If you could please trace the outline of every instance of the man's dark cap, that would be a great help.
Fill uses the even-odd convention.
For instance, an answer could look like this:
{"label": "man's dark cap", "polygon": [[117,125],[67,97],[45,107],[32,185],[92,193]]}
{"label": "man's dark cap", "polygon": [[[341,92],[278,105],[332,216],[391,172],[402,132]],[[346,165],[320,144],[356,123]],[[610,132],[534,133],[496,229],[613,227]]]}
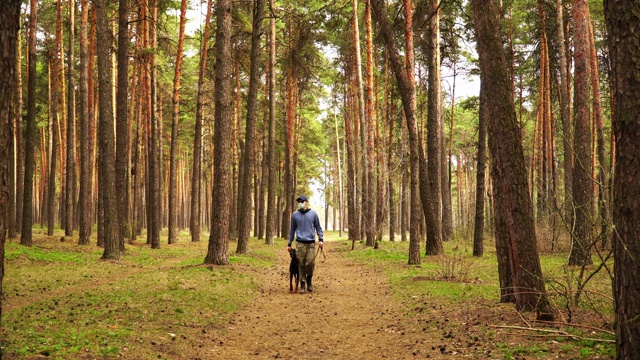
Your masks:
{"label": "man's dark cap", "polygon": [[298,202],[302,201],[307,202],[308,200],[306,196],[302,195],[300,196],[295,200]]}

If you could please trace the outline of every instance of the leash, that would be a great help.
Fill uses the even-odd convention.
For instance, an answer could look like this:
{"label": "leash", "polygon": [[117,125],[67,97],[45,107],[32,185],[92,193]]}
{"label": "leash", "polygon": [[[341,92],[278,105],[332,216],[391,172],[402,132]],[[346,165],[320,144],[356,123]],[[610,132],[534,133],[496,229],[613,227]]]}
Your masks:
{"label": "leash", "polygon": [[313,264],[319,253],[322,253],[323,257],[322,263],[326,262],[326,255],[324,253],[323,247],[319,247],[319,250],[321,251],[316,251],[315,255],[313,259],[309,264]]}

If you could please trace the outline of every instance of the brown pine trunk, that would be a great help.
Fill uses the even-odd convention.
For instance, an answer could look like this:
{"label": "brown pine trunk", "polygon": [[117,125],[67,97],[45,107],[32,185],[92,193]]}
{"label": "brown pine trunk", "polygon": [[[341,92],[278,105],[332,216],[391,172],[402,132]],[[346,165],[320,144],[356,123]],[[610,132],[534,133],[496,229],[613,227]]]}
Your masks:
{"label": "brown pine trunk", "polygon": [[425,209],[426,217],[427,237],[425,255],[438,255],[443,253],[442,236],[442,178],[441,174],[442,156],[442,101],[440,68],[439,29],[439,0],[429,0],[429,27],[427,45],[427,53],[429,74],[428,79],[428,100],[427,137],[429,198],[428,205]]}
{"label": "brown pine trunk", "polygon": [[[238,208],[236,202],[238,192],[238,179],[243,176],[238,172],[242,170],[239,165],[240,153],[242,149],[240,129],[241,103],[242,98],[241,91],[240,66],[239,62],[235,60],[233,76],[235,83],[233,106],[231,148],[231,171],[230,198],[230,206],[229,233],[230,240],[237,237],[237,214]],[[233,43],[232,48],[236,45]]]}
{"label": "brown pine trunk", "polygon": [[246,254],[248,250],[248,244],[251,222],[251,214],[252,208],[251,203],[252,183],[251,179],[253,174],[255,140],[255,130],[257,118],[258,95],[261,73],[260,75],[261,60],[260,51],[262,26],[262,22],[265,12],[265,7],[264,0],[256,0],[254,9],[253,26],[251,38],[251,45],[249,81],[245,135],[245,139],[242,166],[243,164],[242,177],[240,180],[238,203],[238,219],[237,223],[238,239],[236,252],[239,254]]}
{"label": "brown pine trunk", "polygon": [[355,57],[354,68],[357,112],[357,117],[354,112],[354,124],[356,163],[354,163],[354,168],[357,179],[355,187],[361,190],[356,192],[356,204],[362,204],[361,211],[359,206],[356,207],[357,213],[356,212],[357,223],[359,224],[356,238],[361,239],[367,232],[369,228],[368,224],[369,208],[367,178],[368,160],[366,146],[367,123],[365,115],[365,110],[364,81],[362,73],[362,67],[358,10],[358,0],[352,0],[353,21],[352,21],[353,53]]}
{"label": "brown pine trunk", "polygon": [[96,72],[95,68],[96,42],[96,15],[95,4],[90,9],[90,27],[89,31],[88,68],[88,108],[89,114],[88,121],[89,139],[88,143],[89,149],[89,170],[91,187],[89,191],[91,198],[91,212],[90,221],[95,222],[96,218],[98,198],[97,157],[97,119],[95,114],[98,112],[97,106],[98,102],[98,96],[94,78]]}
{"label": "brown pine trunk", "polygon": [[571,197],[572,195],[573,151],[572,132],[570,109],[570,92],[567,59],[565,43],[564,26],[563,9],[562,0],[556,0],[558,32],[557,33],[557,45],[560,64],[560,79],[559,84],[561,115],[563,134],[563,141],[564,195],[564,211],[565,223],[572,224],[573,220],[573,209]]}
{"label": "brown pine trunk", "polygon": [[365,15],[366,77],[364,82],[365,88],[365,114],[363,132],[366,128],[365,140],[363,143],[364,156],[365,162],[364,166],[366,173],[366,183],[364,199],[366,234],[366,246],[374,246],[376,243],[376,209],[376,201],[374,167],[374,125],[375,121],[374,116],[373,79],[374,64],[373,57],[373,48],[370,1],[371,0],[367,0],[365,6]]}
{"label": "brown pine trunk", "polygon": [[[148,186],[149,200],[147,205],[149,214],[147,219],[148,237],[147,241],[153,249],[160,249],[160,232],[162,227],[161,178],[161,163],[160,154],[161,150],[160,139],[160,124],[158,104],[157,83],[157,74],[155,53],[152,51],[148,58],[149,74],[149,122],[148,171]],[[151,0],[148,5],[151,10],[148,32],[149,30],[149,44],[152,50],[156,48],[157,29],[153,19],[157,19],[157,0]]]}
{"label": "brown pine trunk", "polygon": [[[21,55],[21,33],[19,21],[15,39],[15,55],[13,60],[14,68],[13,72],[14,76],[14,81],[12,90],[8,94],[15,94],[11,100],[11,105],[12,112],[9,112],[10,140],[8,159],[10,159],[8,165],[8,190],[9,194],[8,207],[7,230],[9,239],[16,238],[19,219],[17,216],[18,202],[20,190],[15,185],[20,184],[22,163],[21,137],[22,107]],[[0,294],[1,292],[1,275],[0,273]],[[8,44],[6,48],[10,48]],[[7,76],[12,73],[7,73]],[[11,60],[7,59],[7,62]]]}
{"label": "brown pine trunk", "polygon": [[79,245],[88,245],[90,240],[91,230],[91,214],[92,210],[91,201],[91,187],[92,171],[90,165],[91,154],[89,152],[89,115],[91,110],[89,107],[89,92],[88,83],[89,79],[88,58],[88,50],[87,27],[89,11],[89,0],[81,0],[80,46],[80,68],[79,93],[80,99],[79,104],[80,108],[79,121],[81,141],[80,150],[80,187],[78,203],[79,225]]}
{"label": "brown pine trunk", "polygon": [[66,97],[67,89],[65,73],[65,64],[64,60],[65,56],[64,39],[64,35],[62,23],[62,1],[58,1],[56,19],[56,40],[58,49],[58,84],[59,88],[58,103],[60,113],[56,124],[59,140],[57,153],[59,157],[59,173],[58,177],[60,182],[60,191],[58,199],[58,216],[60,228],[64,228],[66,221],[66,205],[67,183],[66,173],[67,123],[67,99]]}
{"label": "brown pine trunk", "polygon": [[[109,46],[99,46],[97,51],[98,59],[99,100],[100,104],[99,121],[100,140],[99,145],[101,176],[99,185],[102,196],[102,207],[104,211],[104,251],[101,259],[119,259],[120,255],[118,236],[119,229],[115,182],[115,140],[113,122],[112,71],[111,55]],[[107,9],[109,5],[109,0],[93,0],[96,7],[96,26],[98,39],[108,39],[111,31],[109,27]]]}
{"label": "brown pine trunk", "polygon": [[290,52],[288,56],[288,67],[286,83],[286,101],[285,126],[285,147],[284,190],[283,194],[284,198],[284,207],[281,222],[281,237],[285,238],[288,237],[290,222],[290,218],[292,211],[292,202],[294,198],[295,187],[294,182],[293,164],[294,160],[294,134],[295,112],[294,92],[295,74],[295,67],[293,49],[293,27],[290,22],[288,26],[289,34],[289,46]]}
{"label": "brown pine trunk", "polygon": [[118,27],[117,77],[116,128],[116,158],[115,162],[116,172],[116,188],[118,207],[118,214],[119,230],[117,235],[120,251],[124,251],[124,242],[129,230],[130,225],[129,218],[129,180],[130,172],[129,168],[130,148],[130,142],[128,100],[129,96],[128,81],[129,57],[128,53],[129,39],[128,19],[129,5],[129,0],[119,0]]}
{"label": "brown pine trunk", "polygon": [[409,74],[413,74],[413,39],[411,21],[411,16],[406,16],[405,22],[406,47],[405,52],[407,56],[405,69],[397,47],[387,15],[383,0],[372,0],[373,14],[380,26],[384,41],[388,48],[390,60],[392,65],[401,97],[409,134],[411,179],[411,209],[410,234],[409,265],[420,265],[420,225],[422,221],[421,206],[420,176],[426,169],[419,171],[422,166],[420,157],[425,157],[419,142],[419,137],[417,129],[416,115],[415,83],[414,78]]}
{"label": "brown pine trunk", "polygon": [[[277,211],[276,206],[276,177],[275,130],[276,100],[275,96],[276,78],[276,33],[275,20],[273,16],[270,17],[269,38],[268,74],[269,82],[268,97],[269,101],[268,120],[268,139],[266,160],[268,171],[268,175],[262,174],[268,178],[268,187],[266,215],[265,242],[270,245],[274,245],[274,237],[276,225],[276,215]],[[274,0],[270,0],[269,3],[271,14],[275,14],[275,4]]]}
{"label": "brown pine trunk", "polygon": [[640,272],[637,265],[637,260],[640,256],[640,239],[638,229],[640,221],[640,187],[637,179],[640,161],[640,149],[638,141],[640,126],[638,119],[640,104],[640,83],[636,74],[640,64],[640,50],[637,39],[640,9],[639,2],[619,2],[607,0],[604,4],[605,17],[608,31],[607,38],[612,68],[612,91],[614,95],[615,111],[612,119],[616,143],[616,150],[614,190],[614,228],[613,245],[615,262],[613,286],[614,290],[615,306],[616,359],[640,359],[640,323],[638,319],[640,315]]}
{"label": "brown pine trunk", "polygon": [[[0,109],[4,109],[0,114],[0,294],[4,294],[2,284],[5,272],[4,263],[5,245],[8,223],[13,220],[8,218],[9,200],[9,176],[9,168],[11,164],[10,150],[14,145],[12,141],[12,124],[15,118],[14,113],[6,110],[11,109],[13,102],[15,105],[15,92],[19,90],[15,81],[17,44],[20,15],[20,6],[23,1],[15,0],[7,0],[0,3],[0,74]],[[2,301],[0,297],[0,322],[2,318]]]}
{"label": "brown pine trunk", "polygon": [[589,35],[589,12],[587,0],[573,0],[574,35],[574,45],[575,49],[574,56],[575,67],[574,88],[574,117],[575,131],[574,145],[575,165],[573,175],[573,197],[575,220],[571,251],[569,258],[569,265],[583,265],[592,264],[590,252],[592,240],[592,227],[591,223],[593,210],[592,171],[592,154],[591,150],[592,138],[590,123],[590,80],[591,72],[589,60],[590,56]]}
{"label": "brown pine trunk", "polygon": [[600,226],[600,232],[598,239],[601,243],[603,248],[609,248],[610,235],[609,230],[610,217],[607,178],[608,171],[606,161],[604,132],[603,127],[603,118],[600,93],[598,62],[595,45],[593,24],[590,24],[590,36],[589,34],[590,50],[591,84],[592,91],[593,111],[594,125],[596,129],[597,147],[596,145],[597,161],[597,166],[598,212],[598,222]]}
{"label": "brown pine trunk", "polygon": [[[355,184],[356,180],[355,169],[355,137],[353,124],[355,121],[355,112],[352,105],[353,99],[351,87],[347,85],[345,91],[344,98],[346,112],[344,122],[346,143],[347,182],[346,186],[347,190],[347,205],[348,227],[348,237],[352,242],[352,249],[355,243],[358,238],[358,222],[356,209]],[[349,79],[352,75],[349,69],[351,64],[347,64],[346,78]],[[348,79],[346,84],[352,83]]]}
{"label": "brown pine trunk", "polygon": [[170,150],[168,209],[167,208],[168,218],[168,243],[173,245],[177,240],[176,230],[177,224],[177,166],[178,138],[180,110],[180,81],[182,70],[182,63],[183,55],[187,0],[181,0],[179,32],[177,47],[176,64],[175,64],[172,99],[172,117]]}
{"label": "brown pine trunk", "polygon": [[232,0],[221,0],[216,3],[216,36],[215,51],[216,57],[215,80],[215,105],[214,146],[215,150],[214,161],[214,168],[215,174],[213,187],[212,212],[212,227],[209,240],[208,252],[204,260],[205,264],[229,265],[228,251],[229,235],[229,211],[231,203],[229,193],[231,155],[230,151],[231,131],[229,119],[232,115],[232,90],[230,74],[232,73],[231,35],[232,29]]}
{"label": "brown pine trunk", "polygon": [[201,189],[202,167],[202,138],[204,95],[205,90],[204,87],[205,75],[208,51],[208,43],[211,26],[211,18],[212,0],[208,0],[204,31],[202,39],[202,45],[200,49],[200,60],[198,80],[198,87],[196,101],[196,119],[194,141],[194,145],[192,175],[191,179],[192,183],[191,188],[191,203],[190,232],[192,241],[200,241],[201,221]]}
{"label": "brown pine trunk", "polygon": [[477,157],[476,188],[475,214],[474,229],[473,252],[473,256],[482,258],[484,249],[483,245],[484,239],[484,203],[485,183],[486,157],[486,125],[488,121],[487,117],[489,116],[488,110],[486,104],[486,92],[481,86],[480,95],[478,130]]}
{"label": "brown pine trunk", "polygon": [[501,221],[495,225],[502,227],[511,257],[511,265],[517,310],[536,310],[538,319],[554,319],[546,295],[537,249],[533,210],[533,205],[528,194],[527,179],[523,148],[520,139],[520,132],[511,95],[510,83],[504,51],[502,46],[498,0],[473,0],[474,12],[474,22],[478,41],[477,46],[480,62],[482,81],[486,83],[486,91],[493,96],[487,96],[489,147],[492,158],[492,176],[494,183],[494,191],[496,215]]}
{"label": "brown pine trunk", "polygon": [[15,128],[16,136],[16,162],[17,166],[16,173],[16,221],[15,225],[16,233],[22,229],[23,207],[24,185],[24,151],[23,112],[23,89],[22,70],[21,59],[22,53],[21,46],[22,40],[21,31],[19,29],[17,41],[18,42],[16,54],[16,86],[18,90],[15,92],[16,96],[16,124]]}
{"label": "brown pine trunk", "polygon": [[[389,241],[395,241],[395,236],[398,226],[398,207],[401,201],[396,201],[393,173],[392,157],[394,146],[394,141],[395,111],[393,91],[391,90],[385,90],[385,95],[389,91],[388,98],[385,102],[387,108],[386,112],[387,114],[389,131],[387,148],[388,152],[387,156],[387,167],[388,185],[387,190],[388,196],[389,218]],[[385,50],[385,88],[389,89],[389,79],[388,54]]]}
{"label": "brown pine trunk", "polygon": [[65,221],[64,226],[65,232],[65,236],[73,236],[74,222],[75,196],[77,191],[76,187],[75,140],[75,134],[76,130],[75,126],[76,118],[75,108],[76,104],[75,95],[75,18],[75,0],[69,0],[69,48],[67,56],[68,66],[67,94],[68,98],[67,103],[67,108],[66,159],[66,177],[65,210]]}
{"label": "brown pine trunk", "polygon": [[[49,60],[51,64],[51,71],[50,102],[51,106],[50,121],[51,134],[50,147],[50,158],[48,174],[47,219],[47,236],[53,236],[55,218],[56,174],[56,164],[59,138],[58,123],[58,84],[60,55],[59,40],[55,39],[52,45],[54,50],[49,52]],[[57,14],[58,22],[60,22],[61,12],[61,0],[57,0]]]}

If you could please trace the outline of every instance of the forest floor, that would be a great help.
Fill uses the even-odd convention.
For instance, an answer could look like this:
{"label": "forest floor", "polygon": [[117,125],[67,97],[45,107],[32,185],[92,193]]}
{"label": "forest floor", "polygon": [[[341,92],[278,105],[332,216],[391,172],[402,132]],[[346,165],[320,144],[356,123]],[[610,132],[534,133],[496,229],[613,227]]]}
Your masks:
{"label": "forest floor", "polygon": [[[255,239],[250,246],[255,249],[249,257],[233,257],[231,267],[204,267],[200,264],[206,250],[205,244],[181,243],[147,253],[146,247],[138,244],[127,252],[136,259],[111,262],[91,262],[74,269],[75,275],[65,275],[42,254],[35,264],[44,268],[48,275],[41,278],[31,271],[33,255],[16,255],[20,248],[9,247],[8,278],[3,305],[3,351],[5,358],[158,359],[402,359],[425,358],[516,359],[612,359],[611,345],[592,338],[603,337],[600,331],[585,330],[579,324],[594,324],[602,320],[578,308],[571,313],[576,327],[536,325],[532,314],[518,314],[512,304],[498,304],[495,286],[483,283],[485,265],[466,263],[477,276],[464,276],[473,280],[457,281],[443,278],[436,268],[448,265],[433,259],[419,267],[410,267],[395,260],[394,256],[406,256],[406,244],[396,243],[386,250],[373,250],[360,244],[353,252],[349,241],[332,241],[330,234],[325,246],[326,262],[321,255],[317,257],[313,293],[289,294],[289,258],[282,241],[268,248]],[[73,264],[78,247],[42,242],[36,246],[58,254],[57,260]],[[79,249],[95,258],[100,250],[92,247]],[[495,266],[495,261],[487,261],[487,268]],[[19,275],[12,272],[12,267],[22,270]]]}
{"label": "forest floor", "polygon": [[[512,304],[499,304],[495,301],[476,300],[455,304],[443,299],[412,296],[412,301],[404,302],[394,292],[388,280],[381,271],[346,257],[351,244],[346,242],[336,243],[329,241],[326,246],[327,262],[317,261],[313,294],[288,294],[288,272],[282,271],[289,260],[284,251],[278,253],[278,264],[271,271],[256,273],[261,290],[251,304],[237,314],[218,338],[219,342],[213,348],[191,353],[190,358],[251,359],[407,359],[418,358],[525,359],[530,358],[553,359],[605,359],[610,357],[589,350],[596,344],[588,343],[586,349],[579,340],[577,344],[567,344],[561,330],[535,324],[531,314],[519,314]],[[555,333],[546,334],[530,329],[522,332],[522,328],[541,328]]]}

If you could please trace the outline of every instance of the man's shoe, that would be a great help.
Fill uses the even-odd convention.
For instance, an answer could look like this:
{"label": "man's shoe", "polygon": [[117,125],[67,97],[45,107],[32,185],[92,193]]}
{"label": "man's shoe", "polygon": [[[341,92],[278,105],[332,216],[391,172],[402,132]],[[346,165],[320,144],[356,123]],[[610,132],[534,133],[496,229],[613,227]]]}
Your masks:
{"label": "man's shoe", "polygon": [[300,289],[299,294],[304,294],[306,293],[305,286],[305,282],[303,281],[301,281],[300,285]]}
{"label": "man's shoe", "polygon": [[312,280],[312,276],[308,276],[306,277],[308,286],[307,287],[308,292],[312,292],[313,291]]}

